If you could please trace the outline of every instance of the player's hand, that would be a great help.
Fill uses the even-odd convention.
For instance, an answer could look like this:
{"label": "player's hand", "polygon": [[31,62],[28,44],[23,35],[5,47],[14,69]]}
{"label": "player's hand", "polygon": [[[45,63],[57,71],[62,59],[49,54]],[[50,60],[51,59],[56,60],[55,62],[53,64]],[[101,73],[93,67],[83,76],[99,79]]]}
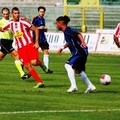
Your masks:
{"label": "player's hand", "polygon": [[34,20],[36,16],[32,16],[32,20]]}
{"label": "player's hand", "polygon": [[34,46],[37,50],[39,48],[39,44],[35,43]]}
{"label": "player's hand", "polygon": [[49,30],[46,28],[44,28],[44,31],[47,32]]}
{"label": "player's hand", "polygon": [[44,26],[40,26],[39,28],[38,26],[38,29],[43,30],[46,28]]}
{"label": "player's hand", "polygon": [[82,42],[81,45],[83,48],[86,48],[87,46],[85,42]]}
{"label": "player's hand", "polygon": [[59,55],[61,54],[63,49],[61,47],[57,52],[58,56]]}

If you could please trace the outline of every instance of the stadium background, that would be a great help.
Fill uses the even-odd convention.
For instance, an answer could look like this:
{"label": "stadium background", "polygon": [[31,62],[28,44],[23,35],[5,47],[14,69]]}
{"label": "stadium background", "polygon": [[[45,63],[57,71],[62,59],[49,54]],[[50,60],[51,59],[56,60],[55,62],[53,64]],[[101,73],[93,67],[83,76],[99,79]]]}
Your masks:
{"label": "stadium background", "polygon": [[[0,0],[0,10],[1,8],[6,6],[10,8],[10,9],[14,6],[16,6],[20,8],[22,17],[23,16],[26,16],[31,22],[33,16],[37,15],[37,7],[41,5],[45,6],[47,8],[46,17],[45,15],[46,21],[47,26],[50,32],[51,31],[56,31],[55,25],[54,23],[56,18],[59,16],[64,14],[64,0],[27,0]],[[120,19],[119,12],[120,14],[120,1],[118,0],[91,0],[94,4],[94,1],[99,1],[99,5],[103,8],[104,17],[103,22],[103,28],[106,29],[114,29],[119,21]],[[87,32],[93,32],[97,29],[99,28],[99,11],[96,9],[87,9],[85,12],[85,22],[87,29],[86,33]],[[71,17],[71,21],[70,26],[74,27],[79,30],[81,30],[82,22],[81,23],[82,17],[82,11],[79,9],[74,9],[74,8],[69,11],[69,16]],[[93,4],[92,3],[92,2],[90,3],[89,4],[89,0],[72,0],[67,0],[69,5],[78,5],[82,6],[84,4],[85,6]],[[84,1],[88,1],[88,4],[87,2]]]}
{"label": "stadium background", "polygon": [[[37,10],[38,6],[45,6],[47,9],[45,16],[46,21],[46,25],[48,29],[48,32],[46,33],[48,42],[50,46],[50,51],[55,51],[57,50],[64,45],[64,38],[63,34],[62,34],[56,30],[55,21],[57,17],[63,15],[67,14],[70,17],[71,21],[68,25],[83,33],[84,38],[88,45],[89,52],[93,53],[120,54],[119,50],[115,44],[113,38],[113,33],[115,28],[119,22],[120,18],[119,14],[120,12],[120,1],[118,0],[58,0],[10,0],[6,0],[4,1],[0,0],[0,9],[1,9],[6,6],[10,8],[10,11],[12,7],[19,7],[21,14],[22,17],[25,17],[31,21],[32,21],[33,16],[35,16],[38,14]],[[67,50],[66,48],[65,52],[69,52],[68,48]]]}
{"label": "stadium background", "polygon": [[[0,120],[62,120],[120,120],[120,88],[119,84],[120,78],[120,58],[118,55],[94,54],[90,54],[88,58],[87,67],[87,73],[90,78],[96,86],[97,90],[92,94],[82,94],[86,88],[83,82],[79,80],[79,77],[76,78],[78,85],[79,91],[75,94],[67,94],[66,91],[69,86],[68,78],[64,67],[64,62],[69,58],[70,54],[63,54],[59,56],[54,53],[50,53],[50,67],[54,72],[54,74],[49,74],[45,75],[41,69],[36,68],[40,75],[43,79],[45,83],[46,87],[42,89],[33,89],[35,82],[32,78],[26,81],[22,81],[14,65],[13,59],[8,55],[5,58],[1,63],[0,68],[1,68],[0,75]],[[119,0],[102,0],[99,4],[103,7],[104,13],[104,26],[103,33],[108,32],[110,33],[103,34],[101,33],[95,34],[96,29],[99,29],[98,20],[96,17],[98,13],[95,14],[96,10],[94,12],[90,10],[86,11],[87,15],[86,18],[87,28],[87,32],[83,34],[85,39],[89,46],[94,45],[94,41],[99,37],[101,42],[99,48],[103,48],[102,45],[104,45],[104,49],[109,50],[109,46],[113,47],[115,48],[111,50],[117,49],[117,47],[111,43],[107,45],[107,41],[112,41],[112,32],[118,23],[120,18],[119,13],[120,13],[119,8],[120,3]],[[22,16],[26,16],[30,21],[33,15],[37,15],[37,6],[43,5],[47,8],[47,12],[45,17],[47,21],[46,22],[50,32],[53,32],[47,34],[54,35],[51,37],[50,35],[48,40],[51,40],[51,45],[56,45],[55,40],[58,44],[58,37],[60,41],[62,36],[56,32],[55,24],[54,23],[56,18],[64,13],[63,6],[63,0],[46,0],[0,0],[0,9],[6,6],[11,9],[14,5],[20,8]],[[70,15],[72,21],[70,25],[74,27],[79,30],[81,29],[81,11],[75,10],[71,10]],[[109,74],[112,78],[112,83],[108,86],[104,86],[100,84],[99,79],[100,75],[105,74],[103,73]],[[78,4],[80,1],[71,0],[68,4]],[[109,31],[104,31],[106,28]],[[97,23],[95,26],[95,20]]]}

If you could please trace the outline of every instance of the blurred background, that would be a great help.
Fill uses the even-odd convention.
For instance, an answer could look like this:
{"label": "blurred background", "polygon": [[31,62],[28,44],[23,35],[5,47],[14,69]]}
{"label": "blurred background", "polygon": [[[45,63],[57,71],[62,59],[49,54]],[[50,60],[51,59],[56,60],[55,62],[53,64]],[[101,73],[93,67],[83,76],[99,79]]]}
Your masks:
{"label": "blurred background", "polygon": [[[32,17],[37,15],[37,9],[39,6],[43,6],[47,9],[45,17],[46,21],[46,26],[48,27],[49,31],[54,32],[56,31],[55,22],[55,21],[58,16],[65,15],[65,14],[69,16],[71,19],[71,21],[69,25],[82,32],[95,32],[97,28],[98,29],[114,29],[119,22],[120,20],[120,0],[4,0],[0,0],[0,11],[3,7],[7,7],[11,9],[13,7],[19,7],[19,8],[21,11],[21,16],[24,17],[28,18],[31,22],[32,21]],[[2,17],[0,14],[0,18]]]}

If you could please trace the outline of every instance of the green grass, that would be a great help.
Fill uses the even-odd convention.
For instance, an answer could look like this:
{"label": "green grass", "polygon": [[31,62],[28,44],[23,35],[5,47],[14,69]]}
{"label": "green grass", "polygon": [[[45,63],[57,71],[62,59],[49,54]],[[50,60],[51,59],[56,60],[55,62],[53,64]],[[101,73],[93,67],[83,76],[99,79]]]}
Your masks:
{"label": "green grass", "polygon": [[[70,86],[70,85],[64,66],[64,64],[71,54],[65,54],[59,55],[51,53],[50,56],[50,68],[55,72],[52,74],[46,74],[38,67],[34,67],[37,71],[43,80],[45,84],[45,88],[37,89],[33,89],[33,86],[37,84],[31,77],[27,80],[22,80],[19,75],[14,64],[14,60],[10,56],[6,56],[4,60],[0,62],[0,120],[103,120],[119,120],[120,118],[120,61],[120,57],[116,55],[89,54],[88,60],[86,66],[86,72],[91,80],[95,85],[97,89],[94,93],[88,94],[84,94],[86,87],[82,80],[76,74],[76,79],[78,87],[78,93],[67,93],[66,91]],[[112,83],[107,86],[101,85],[99,81],[100,75],[105,73],[108,74],[112,77]],[[69,111],[73,109],[75,111]],[[24,111],[24,113],[21,112]],[[41,58],[42,60],[42,55]]]}

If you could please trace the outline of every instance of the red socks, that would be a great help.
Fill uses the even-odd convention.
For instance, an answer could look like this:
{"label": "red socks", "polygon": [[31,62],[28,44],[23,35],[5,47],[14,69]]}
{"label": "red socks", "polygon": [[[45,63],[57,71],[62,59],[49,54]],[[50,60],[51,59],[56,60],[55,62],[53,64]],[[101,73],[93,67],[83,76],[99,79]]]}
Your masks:
{"label": "red socks", "polygon": [[33,69],[32,69],[29,71],[31,75],[36,81],[38,84],[39,82],[43,83],[42,79],[38,76],[37,72]]}

